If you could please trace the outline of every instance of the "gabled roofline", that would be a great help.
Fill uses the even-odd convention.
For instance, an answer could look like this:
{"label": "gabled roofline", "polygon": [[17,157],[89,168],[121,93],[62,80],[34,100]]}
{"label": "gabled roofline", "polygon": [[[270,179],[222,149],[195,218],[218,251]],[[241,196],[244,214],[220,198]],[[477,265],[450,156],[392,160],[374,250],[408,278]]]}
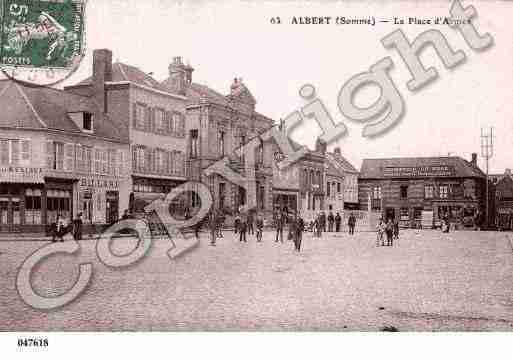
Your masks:
{"label": "gabled roofline", "polygon": [[108,81],[110,82],[105,82],[105,85],[129,85],[143,89],[152,92],[156,93],[176,99],[187,100],[188,98],[184,96],[178,95],[172,93],[159,90],[143,85],[130,81]]}
{"label": "gabled roofline", "polygon": [[14,85],[19,92],[22,97],[28,106],[35,116],[36,118],[41,124],[44,128],[48,128],[47,124],[43,121],[38,112],[37,112],[25,93],[24,92],[20,86],[16,83],[14,83]]}

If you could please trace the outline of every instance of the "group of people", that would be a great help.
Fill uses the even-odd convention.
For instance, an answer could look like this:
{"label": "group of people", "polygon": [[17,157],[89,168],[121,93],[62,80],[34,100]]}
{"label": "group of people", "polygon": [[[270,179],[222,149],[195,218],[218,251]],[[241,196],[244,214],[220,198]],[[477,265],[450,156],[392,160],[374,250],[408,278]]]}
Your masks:
{"label": "group of people", "polygon": [[64,242],[64,236],[69,233],[71,233],[75,241],[82,240],[82,223],[83,225],[82,217],[82,213],[79,213],[75,219],[70,223],[67,218],[59,214],[57,216],[55,221],[50,226],[50,230],[52,237],[52,242]]}
{"label": "group of people", "polygon": [[[324,212],[320,212],[315,218],[310,225],[311,231],[314,232],[314,236],[319,238],[322,236],[322,232],[341,232],[341,226],[342,218],[338,212],[334,216],[331,210],[327,217]],[[349,233],[350,235],[354,235],[354,232],[356,224],[356,218],[352,212],[349,217],[347,222]]]}
{"label": "group of people", "polygon": [[[386,222],[382,218],[377,226],[377,237],[376,246],[393,246],[393,241],[399,239],[399,223],[396,219],[392,220],[390,217]],[[386,241],[384,240],[386,235]]]}
{"label": "group of people", "polygon": [[283,233],[285,225],[288,223],[288,227],[289,231],[288,236],[288,240],[293,241],[295,250],[299,253],[301,249],[302,237],[305,227],[305,223],[299,213],[294,213],[294,215],[289,215],[286,211],[282,210],[275,213],[275,219],[276,235],[275,242],[279,242],[283,243]]}
{"label": "group of people", "polygon": [[234,232],[239,234],[239,242],[247,242],[246,234],[252,235],[256,235],[257,242],[261,242],[264,224],[264,219],[261,213],[250,212],[242,216],[238,212],[234,221]]}

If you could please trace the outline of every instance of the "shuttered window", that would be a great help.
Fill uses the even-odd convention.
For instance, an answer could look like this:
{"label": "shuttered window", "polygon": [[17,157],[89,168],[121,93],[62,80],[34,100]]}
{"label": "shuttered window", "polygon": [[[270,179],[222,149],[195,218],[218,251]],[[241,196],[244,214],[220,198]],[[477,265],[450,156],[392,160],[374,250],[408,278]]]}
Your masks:
{"label": "shuttered window", "polygon": [[74,169],[75,156],[74,145],[72,144],[64,144],[64,170],[67,171],[73,171]]}

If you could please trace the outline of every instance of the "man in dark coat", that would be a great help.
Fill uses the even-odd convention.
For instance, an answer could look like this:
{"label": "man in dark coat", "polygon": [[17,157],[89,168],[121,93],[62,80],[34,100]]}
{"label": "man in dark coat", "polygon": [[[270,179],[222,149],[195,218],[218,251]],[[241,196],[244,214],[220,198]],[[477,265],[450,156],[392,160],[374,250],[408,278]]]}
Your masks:
{"label": "man in dark coat", "polygon": [[298,214],[295,225],[296,234],[295,237],[295,248],[299,253],[301,249],[302,237],[302,235],[304,230],[304,226],[305,226],[304,222],[300,215]]}
{"label": "man in dark coat", "polygon": [[250,211],[247,216],[247,233],[250,234],[254,234],[254,220],[252,212]]}
{"label": "man in dark coat", "polygon": [[241,218],[239,225],[239,233],[240,237],[239,241],[242,242],[247,242],[246,238],[247,226],[247,219],[242,217]]}
{"label": "man in dark coat", "polygon": [[321,212],[319,218],[320,219],[321,231],[326,232],[326,216],[324,212]]}
{"label": "man in dark coat", "polygon": [[82,217],[82,213],[79,213],[73,222],[73,232],[74,240],[77,241],[81,240],[82,238],[82,223],[83,225]]}
{"label": "man in dark coat", "polygon": [[284,213],[280,212],[278,212],[275,222],[276,222],[276,237],[275,242],[281,241],[283,244],[283,230],[285,218],[284,217]]}
{"label": "man in dark coat", "polygon": [[351,213],[348,219],[349,234],[354,235],[354,230],[356,223],[356,219],[353,213]]}
{"label": "man in dark coat", "polygon": [[335,228],[336,232],[340,232],[340,227],[342,218],[341,217],[339,213],[338,211],[335,217]]}
{"label": "man in dark coat", "polygon": [[334,222],[335,219],[332,212],[330,210],[328,217],[327,216],[328,226],[328,230],[329,232],[333,232]]}

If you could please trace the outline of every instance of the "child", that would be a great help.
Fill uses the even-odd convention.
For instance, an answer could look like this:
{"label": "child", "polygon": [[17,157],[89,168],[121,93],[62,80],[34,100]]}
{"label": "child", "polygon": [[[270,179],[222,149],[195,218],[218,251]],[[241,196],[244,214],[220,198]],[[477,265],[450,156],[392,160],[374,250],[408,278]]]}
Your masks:
{"label": "child", "polygon": [[383,246],[384,244],[383,236],[385,231],[386,226],[385,225],[383,221],[383,220],[380,219],[380,221],[378,225],[377,226],[377,237],[376,246]]}
{"label": "child", "polygon": [[259,214],[256,219],[256,234],[257,242],[261,242],[262,240],[262,236],[263,228],[264,224],[262,216]]}

